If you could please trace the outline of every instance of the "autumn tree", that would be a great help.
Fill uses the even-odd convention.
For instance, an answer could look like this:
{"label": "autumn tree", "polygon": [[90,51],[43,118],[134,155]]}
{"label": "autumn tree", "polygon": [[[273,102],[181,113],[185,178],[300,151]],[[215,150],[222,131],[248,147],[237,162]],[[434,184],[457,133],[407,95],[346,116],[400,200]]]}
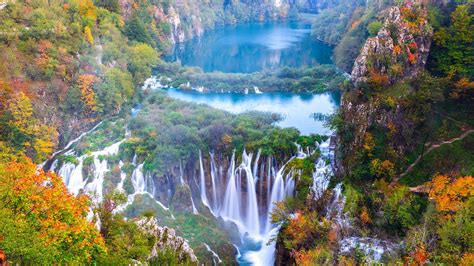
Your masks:
{"label": "autumn tree", "polygon": [[22,92],[10,95],[5,101],[5,108],[0,114],[0,123],[2,127],[0,132],[3,149],[8,149],[16,153],[24,153],[32,157],[37,161],[43,161],[53,150],[54,146],[54,142],[57,137],[56,131],[52,128],[41,123],[38,119],[34,117],[33,108],[30,98]]}
{"label": "autumn tree", "polygon": [[435,203],[438,210],[447,214],[448,215],[453,213],[459,210],[470,197],[474,196],[474,178],[471,176],[460,177],[452,181],[450,177],[443,175],[438,175],[429,183],[430,189],[429,193],[429,197],[434,200]]}
{"label": "autumn tree", "polygon": [[46,173],[41,170],[26,157],[21,157],[16,160],[0,164],[0,249],[5,252],[10,262],[22,264],[89,264],[106,252],[104,242],[95,226],[86,219],[89,208],[89,199],[85,196],[76,197],[69,193],[61,178],[50,172]]}
{"label": "autumn tree", "polygon": [[80,75],[77,82],[81,92],[82,96],[81,98],[83,103],[86,107],[88,113],[93,113],[97,110],[97,106],[95,97],[95,93],[93,89],[93,86],[96,80],[96,76],[92,74],[83,74],[81,75]]}

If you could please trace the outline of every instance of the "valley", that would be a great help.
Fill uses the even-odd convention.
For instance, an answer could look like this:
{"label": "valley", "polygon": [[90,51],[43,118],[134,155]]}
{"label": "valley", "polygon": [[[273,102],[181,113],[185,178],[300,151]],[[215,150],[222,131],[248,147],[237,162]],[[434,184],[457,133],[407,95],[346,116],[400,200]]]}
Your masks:
{"label": "valley", "polygon": [[0,113],[0,264],[191,265],[305,265],[426,264],[471,265],[474,261],[474,245],[472,241],[474,185],[473,126],[474,4],[470,1],[364,1],[306,0],[297,1],[211,0],[155,1],[145,0],[70,0],[62,1],[5,1],[0,7]]}

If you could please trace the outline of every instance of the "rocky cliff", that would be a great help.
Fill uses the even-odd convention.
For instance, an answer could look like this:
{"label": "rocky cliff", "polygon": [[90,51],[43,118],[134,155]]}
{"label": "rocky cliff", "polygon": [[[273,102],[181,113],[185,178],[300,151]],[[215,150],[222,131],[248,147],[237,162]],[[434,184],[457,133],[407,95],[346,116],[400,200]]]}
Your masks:
{"label": "rocky cliff", "polygon": [[368,129],[381,128],[385,131],[391,132],[393,147],[392,152],[399,155],[403,154],[415,129],[414,121],[406,118],[406,110],[413,109],[408,102],[400,99],[414,92],[407,87],[396,88],[392,86],[397,82],[410,80],[419,76],[424,70],[431,44],[432,30],[427,21],[426,11],[422,6],[407,4],[406,5],[391,7],[381,12],[381,16],[386,18],[376,37],[367,39],[356,60],[351,75],[352,87],[343,96],[340,112],[345,124],[339,133],[341,134],[340,145],[343,152],[339,156],[345,159],[345,165],[341,167],[342,172],[346,174],[357,159],[354,155],[366,141]]}
{"label": "rocky cliff", "polygon": [[[168,3],[153,3],[147,9],[152,16],[157,27],[164,24],[169,25],[169,31],[166,33],[171,43],[179,43],[185,40],[202,34],[205,30],[213,28],[217,26],[255,21],[262,21],[286,19],[292,14],[296,14],[296,11],[311,12],[317,12],[329,6],[332,1],[312,0],[274,0],[266,1],[244,0],[223,0],[217,1],[195,0],[181,0]],[[120,0],[120,4],[123,17],[127,20],[131,17],[133,10],[137,8],[136,4],[130,0]]]}
{"label": "rocky cliff", "polygon": [[148,259],[151,260],[155,257],[157,257],[159,252],[162,252],[168,249],[175,251],[178,254],[180,261],[190,261],[194,263],[198,263],[198,260],[194,253],[193,249],[189,245],[187,241],[181,237],[177,236],[175,230],[171,229],[167,227],[163,227],[159,226],[157,220],[154,218],[143,218],[136,221],[136,223],[140,229],[146,232],[156,238],[156,242],[151,251]]}
{"label": "rocky cliff", "polygon": [[427,59],[431,43],[432,30],[427,21],[424,9],[415,9],[408,5],[401,7],[392,7],[387,10],[383,11],[382,16],[386,18],[382,27],[376,37],[368,39],[362,49],[354,64],[351,76],[352,81],[356,87],[361,86],[363,82],[368,82],[372,79],[381,79],[388,84],[392,84],[401,79],[414,76],[425,66]]}

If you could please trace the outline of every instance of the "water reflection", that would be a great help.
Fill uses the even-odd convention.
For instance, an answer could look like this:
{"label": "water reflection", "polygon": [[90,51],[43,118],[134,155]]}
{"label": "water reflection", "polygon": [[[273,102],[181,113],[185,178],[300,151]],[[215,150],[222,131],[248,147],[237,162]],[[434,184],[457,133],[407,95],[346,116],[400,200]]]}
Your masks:
{"label": "water reflection", "polygon": [[303,134],[317,133],[326,134],[330,131],[325,126],[323,121],[316,121],[314,118],[314,113],[329,114],[333,113],[340,103],[340,97],[339,93],[308,94],[297,94],[285,92],[280,92],[257,94],[223,93],[218,93],[214,92],[208,93],[175,89],[166,89],[169,96],[186,101],[206,104],[216,108],[228,111],[232,113],[241,113],[247,111],[261,111],[277,113],[281,114],[285,119],[277,124],[282,127],[295,127]]}
{"label": "water reflection", "polygon": [[310,25],[306,22],[273,22],[271,23],[255,23],[224,27],[208,32],[202,36],[175,47],[173,54],[167,58],[174,61],[179,61],[184,65],[201,67],[205,72],[216,71],[239,73],[247,73],[285,66],[297,67],[302,66],[310,66],[316,64],[331,64],[331,47],[312,38],[310,34]]}

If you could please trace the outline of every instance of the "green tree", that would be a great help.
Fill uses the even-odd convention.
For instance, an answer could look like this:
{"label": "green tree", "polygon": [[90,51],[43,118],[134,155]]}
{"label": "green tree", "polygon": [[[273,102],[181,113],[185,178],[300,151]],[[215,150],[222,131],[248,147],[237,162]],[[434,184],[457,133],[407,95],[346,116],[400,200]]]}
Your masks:
{"label": "green tree", "polygon": [[150,45],[154,46],[154,44],[152,38],[145,25],[140,19],[138,15],[134,15],[125,25],[124,30],[125,35],[131,40],[133,41],[150,44]]}
{"label": "green tree", "polygon": [[105,75],[103,83],[98,86],[97,93],[99,100],[98,104],[101,112],[105,114],[114,114],[118,113],[121,109],[123,104],[130,101],[134,94],[134,87],[131,75],[127,72],[125,72],[117,68],[111,68]]}
{"label": "green tree", "polygon": [[143,43],[132,46],[129,50],[128,55],[128,64],[127,68],[133,76],[134,84],[141,84],[146,78],[150,77],[151,73],[152,66],[158,63],[159,57],[158,52],[148,45]]}
{"label": "green tree", "polygon": [[382,27],[383,26],[382,22],[378,21],[374,21],[370,23],[369,24],[367,28],[368,32],[369,32],[369,36],[373,37],[377,35],[379,31]]}
{"label": "green tree", "polygon": [[459,5],[451,15],[451,22],[449,26],[440,29],[434,36],[434,40],[437,45],[432,53],[436,63],[436,69],[445,75],[456,76],[465,76],[474,77],[474,29],[473,16],[474,3]]}

